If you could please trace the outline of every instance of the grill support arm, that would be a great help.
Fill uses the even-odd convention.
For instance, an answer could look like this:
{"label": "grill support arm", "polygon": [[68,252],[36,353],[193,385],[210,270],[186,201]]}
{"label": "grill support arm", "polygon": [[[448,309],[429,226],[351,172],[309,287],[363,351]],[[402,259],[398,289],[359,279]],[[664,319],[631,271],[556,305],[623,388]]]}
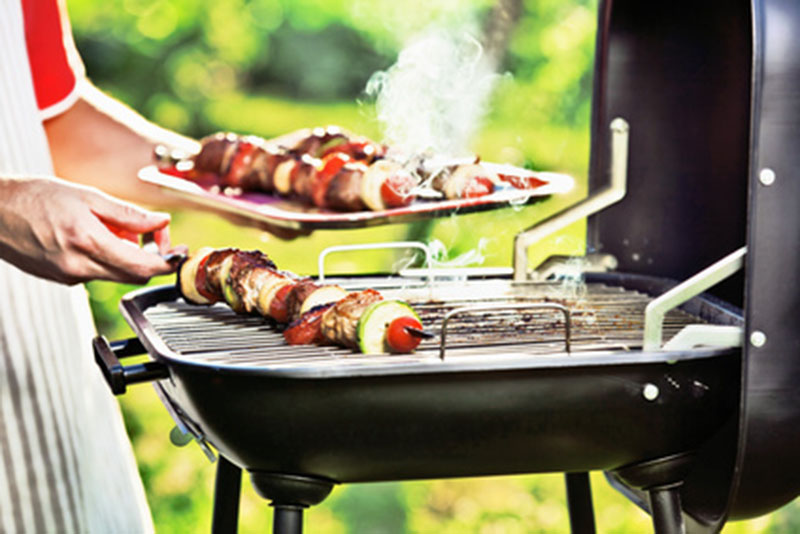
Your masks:
{"label": "grill support arm", "polygon": [[549,217],[520,233],[515,237],[513,260],[515,281],[525,281],[528,275],[528,248],[551,234],[560,230],[569,225],[600,211],[624,198],[626,189],[629,135],[629,125],[623,118],[615,118],[609,126],[612,132],[611,177],[609,185],[591,196],[584,199],[570,207]]}

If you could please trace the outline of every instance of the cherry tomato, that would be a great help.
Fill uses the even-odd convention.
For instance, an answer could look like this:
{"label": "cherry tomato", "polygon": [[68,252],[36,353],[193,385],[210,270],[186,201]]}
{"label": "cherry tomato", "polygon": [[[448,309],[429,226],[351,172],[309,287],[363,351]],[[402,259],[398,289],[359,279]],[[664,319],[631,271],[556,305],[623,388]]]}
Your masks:
{"label": "cherry tomato", "polygon": [[247,167],[251,162],[253,153],[256,147],[254,144],[242,141],[237,148],[237,150],[225,179],[225,184],[230,186],[237,187],[245,173]]}
{"label": "cherry tomato", "polygon": [[493,192],[494,190],[494,183],[488,178],[479,176],[471,180],[462,193],[462,198],[474,198],[483,196]]}
{"label": "cherry tomato", "polygon": [[388,208],[400,207],[408,205],[416,198],[411,192],[416,184],[414,179],[411,175],[402,173],[392,175],[383,182],[380,189],[381,195],[384,205]]}
{"label": "cherry tomato", "polygon": [[407,353],[413,351],[420,343],[421,339],[407,332],[406,327],[421,329],[422,325],[416,318],[408,316],[404,316],[395,319],[390,323],[386,333],[386,340],[389,347],[393,352]]}
{"label": "cherry tomato", "polygon": [[519,189],[533,189],[546,184],[547,182],[533,176],[527,176],[523,177],[514,175],[498,174],[499,178],[504,181]]}
{"label": "cherry tomato", "polygon": [[277,291],[270,304],[269,315],[276,321],[280,323],[286,323],[288,320],[288,310],[286,306],[286,298],[291,290],[294,286],[294,284],[286,284]]}
{"label": "cherry tomato", "polygon": [[206,282],[207,274],[205,267],[210,255],[209,253],[207,256],[202,259],[197,268],[195,282],[195,288],[199,294],[213,303],[218,301],[219,299],[214,293],[208,290]]}

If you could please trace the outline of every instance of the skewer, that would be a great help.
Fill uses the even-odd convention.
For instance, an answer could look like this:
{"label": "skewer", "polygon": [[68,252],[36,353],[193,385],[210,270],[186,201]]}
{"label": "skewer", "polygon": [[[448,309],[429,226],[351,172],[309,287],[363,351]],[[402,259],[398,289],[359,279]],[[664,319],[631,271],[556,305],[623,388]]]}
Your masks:
{"label": "skewer", "polygon": [[413,336],[423,339],[431,339],[435,337],[435,334],[432,333],[425,330],[415,328],[410,326],[405,326],[405,331]]}

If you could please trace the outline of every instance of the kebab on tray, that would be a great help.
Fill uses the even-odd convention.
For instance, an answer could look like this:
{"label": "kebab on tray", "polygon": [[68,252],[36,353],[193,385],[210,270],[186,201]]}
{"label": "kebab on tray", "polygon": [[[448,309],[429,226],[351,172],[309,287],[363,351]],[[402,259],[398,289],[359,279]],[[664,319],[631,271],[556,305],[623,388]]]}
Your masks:
{"label": "kebab on tray", "polygon": [[258,313],[286,326],[283,334],[288,344],[336,344],[370,354],[390,352],[412,352],[423,337],[427,337],[418,315],[407,303],[396,300],[385,300],[379,292],[371,289],[349,293],[339,286],[318,284],[310,278],[300,278],[289,272],[278,270],[273,262],[264,254],[258,251],[244,251],[233,248],[216,249],[202,248],[185,260],[178,271],[177,287],[182,297],[191,304],[204,305],[225,301],[236,313]]}
{"label": "kebab on tray", "polygon": [[386,146],[344,131],[337,127],[308,129],[303,136],[287,142],[271,142],[255,136],[242,136],[230,133],[218,133],[201,140],[201,150],[189,161],[190,167],[181,172],[184,177],[226,188],[261,191],[293,198],[318,207],[343,211],[382,210],[409,205],[422,190],[434,192],[447,199],[471,198],[486,195],[500,188],[531,189],[547,183],[532,176],[515,176],[496,173],[476,160],[429,166],[419,157],[411,161],[401,161],[389,155]]}

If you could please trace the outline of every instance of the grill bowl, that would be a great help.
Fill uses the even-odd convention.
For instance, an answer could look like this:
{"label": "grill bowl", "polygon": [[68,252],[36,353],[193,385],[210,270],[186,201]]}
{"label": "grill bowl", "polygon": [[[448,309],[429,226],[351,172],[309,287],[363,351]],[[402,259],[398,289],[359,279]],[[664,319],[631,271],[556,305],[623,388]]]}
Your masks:
{"label": "grill bowl", "polygon": [[[606,349],[595,345],[565,353],[561,331],[556,324],[554,338],[533,343],[512,339],[501,343],[449,349],[442,361],[436,346],[424,348],[412,356],[363,356],[336,349],[318,347],[298,349],[300,356],[276,356],[278,349],[266,348],[266,360],[257,360],[244,348],[244,356],[234,357],[235,347],[216,352],[197,347],[172,350],[169,332],[176,319],[164,310],[209,316],[219,311],[182,305],[173,287],[140,291],[123,299],[122,312],[152,356],[167,366],[170,378],[159,383],[173,408],[228,459],[253,473],[276,473],[316,477],[341,483],[523,473],[609,469],[698,448],[737,414],[740,355],[738,350],[697,350],[646,353],[612,339]],[[698,321],[734,323],[741,319],[711,300],[696,298],[685,305]],[[223,313],[216,320],[235,332],[241,327],[244,346],[254,331],[268,337],[273,327],[261,320]],[[489,287],[495,292],[519,295],[523,287],[506,281],[489,280],[455,285],[461,295]],[[624,281],[635,289],[664,290],[669,282],[649,278],[605,275],[604,283]],[[447,284],[430,289],[446,292]]]}

